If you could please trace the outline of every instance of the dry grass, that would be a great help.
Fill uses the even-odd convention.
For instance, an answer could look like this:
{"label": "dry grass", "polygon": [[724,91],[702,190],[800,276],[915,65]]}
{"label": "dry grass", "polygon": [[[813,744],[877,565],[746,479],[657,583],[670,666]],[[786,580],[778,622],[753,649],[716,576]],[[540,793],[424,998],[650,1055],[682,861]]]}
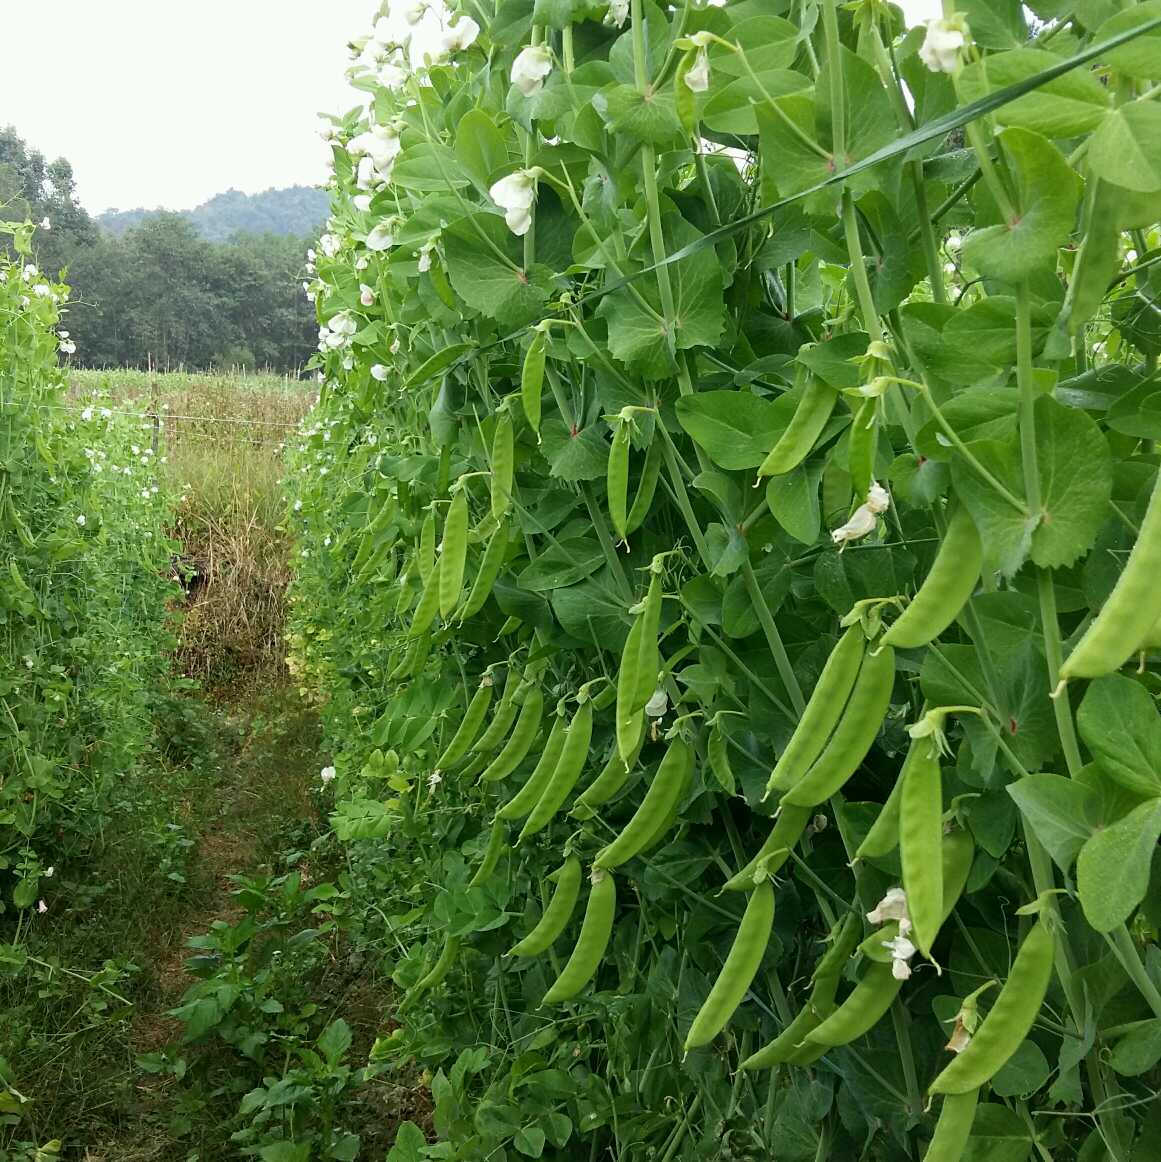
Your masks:
{"label": "dry grass", "polygon": [[281,486],[283,445],[314,401],[312,384],[276,375],[233,373],[203,374],[124,372],[75,372],[71,380],[78,393],[104,387],[127,406],[158,414],[158,448],[182,497],[173,536],[183,544],[180,564],[187,574],[187,598],[179,641],[179,662],[184,672],[213,686],[231,686],[242,677],[261,680],[281,667],[285,590],[289,577],[289,539],[282,523],[284,513]]}

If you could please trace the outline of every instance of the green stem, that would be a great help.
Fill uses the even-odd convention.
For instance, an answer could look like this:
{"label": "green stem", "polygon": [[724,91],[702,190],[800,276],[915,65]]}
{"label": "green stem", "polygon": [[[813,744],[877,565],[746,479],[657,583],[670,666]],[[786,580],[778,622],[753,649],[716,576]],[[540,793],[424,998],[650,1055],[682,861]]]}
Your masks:
{"label": "green stem", "polygon": [[917,1123],[921,1120],[923,1112],[923,1100],[911,1047],[911,1037],[908,1014],[897,996],[891,1006],[892,1023],[906,1087],[912,1123]]}
{"label": "green stem", "polygon": [[1161,1017],[1161,993],[1146,970],[1126,926],[1122,923],[1110,933],[1105,934],[1106,941],[1156,1017]]}
{"label": "green stem", "polygon": [[806,703],[802,690],[795,674],[780,634],[750,562],[746,560],[742,569],[744,581],[756,614],[774,658],[777,670],[794,708],[799,715],[803,713]]}

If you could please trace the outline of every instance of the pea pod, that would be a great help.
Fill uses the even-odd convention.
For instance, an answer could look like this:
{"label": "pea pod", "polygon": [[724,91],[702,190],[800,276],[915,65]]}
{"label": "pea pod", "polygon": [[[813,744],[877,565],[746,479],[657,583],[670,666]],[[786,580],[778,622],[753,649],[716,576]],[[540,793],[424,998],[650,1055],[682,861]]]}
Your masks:
{"label": "pea pod", "polygon": [[[743,1061],[739,1068],[743,1070],[769,1068],[777,1064],[796,1063],[806,1035],[819,1025],[835,1008],[835,995],[840,982],[843,968],[856,946],[860,932],[859,919],[853,912],[835,924],[831,934],[830,946],[819,962],[813,975],[810,995],[800,1011],[776,1038]],[[807,1047],[807,1056],[813,1051],[813,1047]]]}
{"label": "pea pod", "polygon": [[507,829],[504,823],[498,819],[493,821],[489,837],[489,841],[481,864],[469,882],[469,887],[479,886],[487,880],[495,870],[504,846]]}
{"label": "pea pod", "polygon": [[492,534],[481,558],[479,568],[466,601],[457,618],[461,624],[475,615],[484,605],[491,593],[504,562],[509,542],[509,534],[506,520],[501,520],[498,526]]}
{"label": "pea pod", "polygon": [[1110,596],[1060,669],[1060,678],[1065,681],[1075,677],[1091,678],[1110,673],[1120,668],[1161,615],[1161,586],[1156,582],[1161,569],[1161,475],[1159,475],[1135,544]]}
{"label": "pea pod", "polygon": [[641,526],[651,509],[659,476],[662,458],[662,449],[661,440],[656,438],[649,444],[637,491],[626,521],[626,533],[631,534]]}
{"label": "pea pod", "polygon": [[439,609],[440,596],[439,571],[433,568],[428,574],[418,603],[412,615],[412,619],[407,634],[412,637],[417,637],[426,633],[434,621]]}
{"label": "pea pod", "polygon": [[960,505],[953,515],[931,568],[919,589],[907,607],[882,638],[884,644],[900,648],[914,648],[925,645],[939,636],[956,618],[970,597],[978,580],[983,560],[982,542],[973,520],[965,507]]}
{"label": "pea pod", "polygon": [[899,818],[899,841],[903,883],[916,946],[929,959],[932,944],[942,923],[943,890],[941,850],[942,840],[942,778],[937,749],[931,738],[918,739],[914,761],[909,758],[901,777],[902,787]]}
{"label": "pea pod", "polygon": [[499,520],[506,514],[511,504],[514,473],[514,450],[513,427],[511,417],[507,410],[501,410],[497,416],[491,451],[491,507],[493,515]]}
{"label": "pea pod", "polygon": [[923,1156],[922,1162],[960,1162],[972,1130],[978,1099],[978,1089],[972,1089],[963,1093],[944,1096],[934,1135]]}
{"label": "pea pod", "polygon": [[592,872],[590,893],[576,946],[557,979],[544,996],[542,1004],[558,1003],[575,997],[594,976],[607,947],[611,935],[616,906],[616,891],[614,878],[611,873],[596,869]]}
{"label": "pea pod", "polygon": [[1123,192],[1094,175],[1091,180],[1094,187],[1087,206],[1087,220],[1084,225],[1082,244],[1077,255],[1058,325],[1066,323],[1069,334],[1076,335],[1097,312],[1109,290],[1109,285],[1117,271],[1120,239],[1119,204]]}
{"label": "pea pod", "polygon": [[417,558],[419,573],[422,583],[426,585],[435,565],[436,535],[436,520],[434,512],[429,509],[421,526]]}
{"label": "pea pod", "polygon": [[592,704],[587,700],[580,704],[569,725],[561,750],[559,759],[539,799],[526,820],[518,839],[518,844],[543,829],[555,815],[576,784],[588,756],[592,729]]}
{"label": "pea pod", "polygon": [[643,736],[639,741],[636,749],[628,762],[621,756],[619,749],[615,746],[603,769],[584,792],[578,797],[573,809],[570,813],[579,819],[591,818],[596,808],[614,797],[627,782],[634,766],[644,740]]}
{"label": "pea pod", "polygon": [[895,677],[894,650],[884,645],[878,652],[865,656],[849,700],[829,741],[810,769],[785,793],[784,802],[791,805],[814,806],[824,801],[841,788],[865,758],[879,730],[889,704]]}
{"label": "pea pod", "polygon": [[403,656],[388,674],[388,679],[393,682],[402,681],[416,674],[424,665],[430,652],[432,639],[430,635],[422,634],[411,638]]}
{"label": "pea pod", "polygon": [[662,598],[660,578],[654,572],[644,603],[627,637],[622,656],[617,686],[616,727],[618,748],[625,759],[639,746],[644,726],[643,709],[654,693],[660,664],[657,640],[660,624]]}
{"label": "pea pod", "polygon": [[539,732],[543,716],[543,696],[539,688],[533,687],[526,696],[512,732],[504,746],[480,776],[482,782],[497,781],[506,777],[523,761]]}
{"label": "pea pod", "polygon": [[719,784],[727,794],[734,794],[736,790],[736,782],[729,759],[725,735],[719,724],[715,724],[710,730],[707,740],[706,751],[710,767]]}
{"label": "pea pod", "polygon": [[454,766],[465,756],[480,730],[492,699],[494,687],[491,678],[486,676],[474,694],[455,733],[443,752],[436,761],[436,770],[447,770]]}
{"label": "pea pod", "polygon": [[813,808],[797,806],[783,803],[770,834],[755,856],[739,871],[723,885],[722,891],[747,890],[753,886],[755,874],[763,863],[766,875],[774,875],[786,862],[793,847],[801,836],[813,814]]}
{"label": "pea pod", "polygon": [[851,475],[853,489],[856,495],[863,496],[873,483],[878,431],[876,420],[877,401],[871,397],[862,401],[854,415],[849,432],[848,455],[848,468]]}
{"label": "pea pod", "polygon": [[826,1049],[847,1044],[868,1032],[884,1015],[902,986],[902,981],[894,978],[891,964],[870,961],[855,987],[842,1003],[815,1028],[805,1035],[804,1041]]}
{"label": "pea pod", "polygon": [[776,790],[784,791],[798,781],[823,750],[847,702],[859,672],[865,650],[866,639],[860,627],[856,624],[848,629],[833,649],[821,673],[797,727],[770,775],[765,793],[767,798]]}
{"label": "pea pod", "polygon": [[442,545],[439,560],[439,613],[446,619],[458,605],[463,582],[467,548],[468,508],[466,493],[461,490],[452,499],[444,525]]}
{"label": "pea pod", "polygon": [[510,669],[506,680],[504,690],[490,723],[471,748],[473,753],[481,755],[489,754],[497,748],[506,737],[514,721],[519,708],[519,701],[526,689]]}
{"label": "pea pod", "polygon": [[537,764],[525,783],[497,813],[498,817],[509,820],[523,818],[536,805],[556,767],[566,735],[566,723],[563,715],[556,715],[543,751]]}
{"label": "pea pod", "polygon": [[942,1070],[929,1087],[929,1094],[964,1094],[985,1084],[1000,1070],[1024,1040],[1040,1010],[1052,974],[1054,950],[1053,938],[1041,918],[1031,928],[1021,945],[1006,981],[990,1010],[965,1048]]}
{"label": "pea pod", "polygon": [[610,518],[618,540],[625,540],[627,536],[628,482],[630,441],[630,422],[619,418],[616,422],[607,464],[606,485]]}
{"label": "pea pod", "polygon": [[763,880],[752,892],[730,951],[709,995],[694,1019],[683,1046],[685,1052],[709,1043],[725,1026],[744,998],[760,966],[771,934],[775,907],[774,891],[770,880]]}
{"label": "pea pod", "polygon": [[787,427],[758,469],[758,476],[778,475],[790,472],[800,464],[810,452],[830,417],[838,397],[838,392],[818,378],[812,378],[806,388]]}
{"label": "pea pod", "polygon": [[660,821],[667,821],[690,777],[693,766],[693,750],[682,738],[675,738],[671,743],[647,791],[635,813],[616,838],[598,853],[593,866],[607,870],[615,868],[637,855],[658,833]]}
{"label": "pea pod", "polygon": [[693,769],[692,763],[684,771],[677,791],[666,810],[658,813],[649,830],[638,853],[639,857],[644,855],[663,842],[670,832],[679,818],[686,794],[692,781]]}
{"label": "pea pod", "polygon": [[572,915],[579,894],[582,871],[580,860],[571,854],[553,876],[557,882],[552,896],[535,927],[520,941],[509,950],[508,955],[531,957],[539,955],[547,950],[563,931]]}
{"label": "pea pod", "polygon": [[914,761],[920,750],[929,741],[925,739],[913,739],[906,757],[887,799],[871,827],[855,852],[855,860],[882,858],[894,850],[899,844],[899,823],[902,789],[908,766]]}
{"label": "pea pod", "polygon": [[521,374],[521,403],[527,419],[534,432],[539,432],[542,410],[542,396],[546,357],[546,338],[543,331],[535,331],[525,357]]}
{"label": "pea pod", "polygon": [[455,961],[461,945],[461,937],[447,934],[439,956],[429,971],[407,991],[404,999],[407,1004],[441,983],[447,975]]}

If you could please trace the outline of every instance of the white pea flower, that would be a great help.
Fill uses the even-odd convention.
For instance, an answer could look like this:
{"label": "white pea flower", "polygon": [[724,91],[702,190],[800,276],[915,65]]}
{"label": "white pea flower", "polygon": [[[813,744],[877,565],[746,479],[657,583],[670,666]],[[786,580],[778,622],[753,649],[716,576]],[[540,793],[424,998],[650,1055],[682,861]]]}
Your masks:
{"label": "white pea flower", "polygon": [[960,54],[967,44],[966,25],[959,19],[944,20],[944,19],[928,21],[926,28],[926,36],[919,50],[919,57],[929,70],[934,72],[953,73],[959,66]]}
{"label": "white pea flower", "polygon": [[372,199],[369,194],[364,193],[352,196],[352,203],[355,209],[364,213],[370,211]]}
{"label": "white pea flower", "polygon": [[47,905],[43,899],[39,899],[37,905],[37,909],[38,914],[45,914],[49,910]]}
{"label": "white pea flower", "polygon": [[877,522],[876,515],[865,503],[855,511],[845,524],[831,531],[832,543],[840,546],[850,541],[860,539],[874,531]]}
{"label": "white pea flower", "polygon": [[913,942],[905,936],[901,935],[882,943],[891,952],[892,960],[892,976],[898,980],[907,980],[911,975],[911,969],[908,962],[917,950]]}
{"label": "white pea flower", "polygon": [[336,768],[333,766],[327,766],[322,769],[320,773],[320,780],[324,786],[333,781],[337,776]]}
{"label": "white pea flower", "polygon": [[355,270],[360,273],[366,269],[369,265],[370,259],[365,255],[360,255],[355,262]]}
{"label": "white pea flower", "polygon": [[543,87],[544,80],[552,70],[552,60],[550,51],[544,45],[530,45],[521,50],[513,62],[511,74],[511,83],[526,97],[531,97]]}
{"label": "white pea flower", "polygon": [[83,527],[86,523],[86,517],[83,513],[76,516],[76,525]]}
{"label": "white pea flower", "polygon": [[51,222],[48,216],[45,216],[42,220],[40,224],[41,229],[47,231],[51,230]]}
{"label": "white pea flower", "polygon": [[306,255],[306,260],[308,264],[313,264],[317,258],[316,251],[312,248],[308,248]]}
{"label": "white pea flower", "polygon": [[441,45],[444,52],[450,54],[466,49],[474,43],[480,33],[480,27],[476,21],[470,17],[461,15],[452,23],[445,28],[441,34]]}
{"label": "white pea flower", "polygon": [[49,866],[42,874],[44,878],[52,878],[55,874],[55,866]]}
{"label": "white pea flower", "polygon": [[511,231],[518,236],[523,236],[530,229],[532,220],[532,209],[536,192],[536,176],[533,170],[518,170],[492,185],[488,193],[493,201],[505,211],[505,221]]}
{"label": "white pea flower", "polygon": [[437,242],[437,236],[432,236],[423,244],[418,253],[418,271],[422,273],[430,270],[432,262],[432,256],[436,248]]}
{"label": "white pea flower", "polygon": [[373,288],[366,284],[360,284],[360,304],[366,307],[371,307],[375,301],[375,293]]}
{"label": "white pea flower", "polygon": [[409,26],[413,26],[419,23],[429,6],[427,0],[405,0],[399,7],[398,12]]}
{"label": "white pea flower", "polygon": [[395,338],[388,349],[392,355],[398,354],[401,345],[399,339]]}
{"label": "white pea flower", "polygon": [[699,47],[693,66],[684,74],[684,83],[690,91],[698,93],[707,91],[709,87],[710,71],[707,49]]}
{"label": "white pea flower", "polygon": [[383,382],[387,380],[389,374],[389,370],[385,365],[378,363],[374,363],[370,369],[370,373],[373,378],[378,381]]}
{"label": "white pea flower", "polygon": [[395,229],[396,223],[394,217],[378,223],[368,235],[365,243],[368,249],[378,252],[385,251],[394,245],[395,239]]}
{"label": "white pea flower", "polygon": [[861,385],[856,389],[860,397],[867,398],[881,398],[886,394],[892,384],[887,376],[876,376],[866,384]]}
{"label": "white pea flower", "polygon": [[325,256],[332,259],[337,253],[341,245],[341,240],[335,235],[331,233],[324,233],[319,240],[319,246]]}
{"label": "white pea flower", "polygon": [[293,506],[293,511],[297,512],[301,511],[303,505],[301,499],[296,499]]}
{"label": "white pea flower", "polygon": [[610,0],[608,11],[603,20],[604,25],[622,28],[628,18],[630,10],[629,0]]}
{"label": "white pea flower", "polygon": [[972,1036],[961,1017],[957,1015],[952,1034],[945,1046],[946,1050],[958,1054],[970,1043]]}
{"label": "white pea flower", "polygon": [[437,769],[431,773],[428,779],[428,788],[429,792],[433,792],[436,788],[443,780],[441,773]]}
{"label": "white pea flower", "polygon": [[945,241],[945,247],[949,250],[958,250],[962,245],[962,237],[958,234],[950,234]]}
{"label": "white pea flower", "polygon": [[405,68],[390,60],[380,68],[377,75],[377,79],[380,85],[388,89],[393,90],[400,88],[405,84],[408,74]]}
{"label": "white pea flower", "polygon": [[358,328],[357,322],[350,312],[342,311],[333,316],[329,323],[330,330],[335,333],[346,336],[353,336]]}
{"label": "white pea flower", "polygon": [[900,934],[905,935],[911,930],[911,921],[909,915],[906,894],[902,888],[897,886],[889,889],[873,911],[866,913],[866,919],[873,924],[881,924],[891,921],[898,921]]}
{"label": "white pea flower", "polygon": [[876,482],[872,482],[866,497],[866,505],[874,514],[880,514],[887,511],[890,506],[890,496],[886,489]]}
{"label": "white pea flower", "polygon": [[666,692],[661,689],[657,689],[644,707],[644,711],[647,716],[653,718],[659,718],[665,715],[668,708],[668,700]]}
{"label": "white pea flower", "polygon": [[92,406],[88,406],[82,410],[81,415],[82,422],[91,422],[93,418],[94,412]]}

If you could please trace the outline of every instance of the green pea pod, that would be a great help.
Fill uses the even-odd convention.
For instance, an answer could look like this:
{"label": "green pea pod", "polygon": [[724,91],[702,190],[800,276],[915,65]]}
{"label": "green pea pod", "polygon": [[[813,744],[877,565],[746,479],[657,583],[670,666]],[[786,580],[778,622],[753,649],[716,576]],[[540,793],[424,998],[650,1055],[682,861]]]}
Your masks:
{"label": "green pea pod", "polygon": [[855,684],[864,656],[866,640],[860,626],[854,625],[847,630],[833,649],[820,675],[808,703],[790,740],[771,773],[765,792],[767,798],[776,790],[784,791],[800,779],[823,750],[840,717]]}
{"label": "green pea pod", "polygon": [[626,521],[626,533],[631,534],[643,524],[651,509],[659,476],[662,459],[662,441],[656,438],[649,444],[637,491]]}
{"label": "green pea pod", "polygon": [[930,740],[924,739],[913,739],[896,780],[888,797],[871,827],[855,852],[855,860],[881,858],[889,854],[899,845],[899,833],[900,803],[904,781],[909,765],[915,761],[920,751]]}
{"label": "green pea pod", "polygon": [[754,877],[760,865],[764,865],[765,874],[773,876],[789,859],[790,851],[800,838],[813,814],[813,808],[796,806],[783,803],[768,837],[756,855],[739,871],[723,885],[722,891],[748,890],[754,886]]}
{"label": "green pea pod", "polygon": [[865,758],[879,730],[889,705],[895,677],[894,650],[883,645],[878,651],[865,657],[848,702],[830,740],[812,766],[784,796],[784,803],[802,806],[814,806],[826,800],[843,786]]}
{"label": "green pea pod", "polygon": [[622,757],[627,758],[639,746],[644,725],[643,709],[655,691],[660,662],[657,641],[660,624],[662,598],[660,578],[653,574],[645,601],[627,637],[618,674],[616,717],[617,742]]}
{"label": "green pea pod", "polygon": [[446,619],[458,605],[463,582],[467,548],[468,508],[466,493],[461,489],[451,501],[444,526],[442,546],[439,559],[439,613]]}
{"label": "green pea pod", "polygon": [[692,762],[684,772],[677,792],[666,810],[658,814],[647,834],[637,856],[643,856],[664,841],[679,819],[686,794],[692,782],[693,768]]}
{"label": "green pea pod", "polygon": [[1135,544],[1110,596],[1060,669],[1061,680],[1098,677],[1119,669],[1135,650],[1145,634],[1161,616],[1161,586],[1156,582],[1161,569],[1161,475],[1159,473]]}
{"label": "green pea pod", "polygon": [[616,906],[616,889],[613,874],[596,869],[592,872],[590,893],[576,946],[557,979],[544,996],[542,1004],[551,1004],[569,1000],[576,996],[594,976],[607,947],[611,935]]}
{"label": "green pea pod", "polygon": [[1021,945],[1006,981],[990,1010],[964,1049],[942,1070],[929,1087],[929,1094],[964,1094],[985,1084],[1000,1070],[1024,1040],[1040,1010],[1053,971],[1054,941],[1042,918],[1030,930]]}
{"label": "green pea pod", "polygon": [[855,413],[849,433],[848,456],[848,465],[855,494],[859,496],[865,495],[874,479],[874,466],[877,447],[876,399],[864,399]]}
{"label": "green pea pod", "polygon": [[566,735],[566,722],[563,716],[557,715],[554,719],[545,747],[535,768],[525,783],[497,813],[498,817],[509,820],[522,818],[529,813],[539,800],[557,765]]}
{"label": "green pea pod", "polygon": [[447,770],[453,767],[465,756],[480,730],[492,699],[494,687],[490,677],[486,677],[474,694],[455,733],[443,752],[436,761],[435,770]]}
{"label": "green pea pod", "polygon": [[480,780],[484,782],[497,781],[506,777],[523,761],[539,732],[543,716],[543,696],[539,688],[533,687],[525,698],[515,725],[505,745],[481,775]]}
{"label": "green pea pod", "polygon": [[490,832],[489,841],[481,864],[469,882],[469,887],[479,886],[485,882],[495,870],[502,852],[507,831],[506,825],[498,819],[493,821]]}
{"label": "green pea pod", "polygon": [[556,885],[552,896],[539,921],[525,937],[510,949],[507,955],[529,957],[540,955],[548,949],[562,933],[573,913],[580,889],[582,870],[580,860],[574,855],[570,855],[554,875]]}
{"label": "green pea pod", "polygon": [[1137,647],[1137,652],[1144,651],[1150,651],[1161,649],[1161,618],[1160,618],[1152,624],[1143,636]]}
{"label": "green pea pod", "polygon": [[810,995],[800,1011],[776,1038],[743,1061],[739,1067],[743,1070],[769,1068],[778,1064],[795,1063],[806,1035],[819,1025],[835,1008],[835,997],[844,966],[855,948],[860,934],[860,923],[857,914],[851,913],[836,923],[830,935],[830,946],[819,962],[813,975]]}
{"label": "green pea pod", "polygon": [[978,1099],[978,1089],[972,1089],[963,1093],[945,1095],[934,1134],[921,1162],[960,1162],[972,1130]]}
{"label": "green pea pod", "polygon": [[917,740],[916,757],[906,763],[902,781],[899,822],[899,840],[903,887],[912,924],[914,942],[922,954],[930,959],[932,944],[942,923],[943,890],[941,850],[942,844],[942,778],[937,749],[932,738]]}
{"label": "green pea pod", "polygon": [[847,1044],[868,1032],[884,1015],[902,986],[902,981],[894,978],[890,963],[869,962],[855,987],[839,1007],[805,1036],[804,1041],[827,1049]]}
{"label": "green pea pod", "polygon": [[574,787],[588,757],[592,730],[592,703],[586,700],[580,704],[568,728],[557,764],[540,797],[525,822],[517,842],[522,843],[525,839],[541,830],[551,821]]}
{"label": "green pea pod", "polygon": [[514,450],[513,427],[511,417],[507,410],[502,410],[497,416],[491,451],[491,507],[493,515],[499,520],[506,514],[511,503],[514,474]]}
{"label": "green pea pod", "polygon": [[401,621],[410,607],[414,591],[412,583],[419,568],[414,560],[409,560],[398,582],[398,594],[394,608],[394,617],[396,621]]}
{"label": "green pea pod", "polygon": [[461,624],[475,615],[484,605],[490,595],[504,562],[509,542],[509,532],[506,520],[501,520],[489,540],[481,559],[479,568],[466,601],[457,618]]}
{"label": "green pea pod", "polygon": [[530,425],[535,432],[539,432],[542,410],[542,396],[546,357],[546,337],[542,331],[536,331],[526,353],[521,374],[521,400],[523,409]]}
{"label": "green pea pod", "polygon": [[1082,243],[1076,259],[1061,315],[1070,334],[1077,335],[1101,306],[1118,267],[1120,234],[1118,209],[1122,190],[1094,176],[1091,180],[1095,186],[1087,207],[1087,220],[1084,226]]}
{"label": "green pea pod", "polygon": [[628,762],[622,758],[619,749],[615,746],[603,769],[584,792],[578,797],[571,814],[579,819],[591,818],[595,813],[595,809],[611,799],[624,787],[632,771],[644,740],[642,736],[634,753]]}
{"label": "green pea pod", "polygon": [[444,980],[455,961],[461,945],[461,938],[447,933],[439,956],[430,970],[407,991],[404,1000],[408,1004],[424,993],[437,986]]}
{"label": "green pea pod", "polygon": [[415,637],[425,634],[433,623],[439,610],[440,598],[440,583],[439,571],[433,569],[428,575],[418,603],[412,615],[412,619],[408,630],[408,636]]}
{"label": "green pea pod", "polygon": [[422,582],[425,586],[435,566],[436,538],[436,520],[434,511],[429,509],[421,526],[417,560],[419,573]]}
{"label": "green pea pod", "polygon": [[729,759],[725,735],[718,724],[715,724],[708,734],[706,749],[710,767],[719,784],[726,793],[732,795],[736,792],[736,782]]}
{"label": "green pea pod", "polygon": [[630,440],[630,423],[625,420],[618,420],[615,425],[607,466],[606,485],[610,518],[618,540],[625,540],[627,536],[628,483]]}
{"label": "green pea pod", "polygon": [[771,933],[775,908],[774,888],[768,879],[755,886],[748,902],[731,949],[709,995],[694,1019],[683,1046],[685,1052],[709,1043],[725,1026],[744,998],[761,964]]}
{"label": "green pea pod", "polygon": [[511,670],[506,680],[504,691],[497,705],[492,719],[488,726],[472,746],[472,754],[486,755],[497,749],[506,738],[514,722],[525,687]]}
{"label": "green pea pod", "polygon": [[642,851],[648,842],[657,837],[659,822],[667,820],[677,804],[681,793],[687,784],[693,768],[693,750],[682,738],[674,738],[637,810],[616,838],[598,853],[593,866],[607,870],[618,867]]}
{"label": "green pea pod", "polygon": [[807,457],[828,422],[838,397],[838,392],[820,379],[811,378],[789,424],[758,469],[758,476],[779,475],[792,471]]}
{"label": "green pea pod", "polygon": [[359,548],[352,563],[352,572],[359,572],[367,563],[379,545],[378,539],[397,511],[398,507],[394,497],[388,497],[373,520],[367,525],[360,540]]}
{"label": "green pea pod", "polygon": [[928,575],[903,613],[882,637],[883,644],[901,648],[914,648],[925,645],[939,636],[956,618],[970,597],[978,581],[983,559],[982,542],[973,520],[965,507],[961,505],[955,511]]}
{"label": "green pea pod", "polygon": [[426,661],[430,651],[432,639],[430,635],[422,634],[411,638],[404,655],[388,674],[389,681],[395,682],[402,681],[414,675],[421,670]]}

